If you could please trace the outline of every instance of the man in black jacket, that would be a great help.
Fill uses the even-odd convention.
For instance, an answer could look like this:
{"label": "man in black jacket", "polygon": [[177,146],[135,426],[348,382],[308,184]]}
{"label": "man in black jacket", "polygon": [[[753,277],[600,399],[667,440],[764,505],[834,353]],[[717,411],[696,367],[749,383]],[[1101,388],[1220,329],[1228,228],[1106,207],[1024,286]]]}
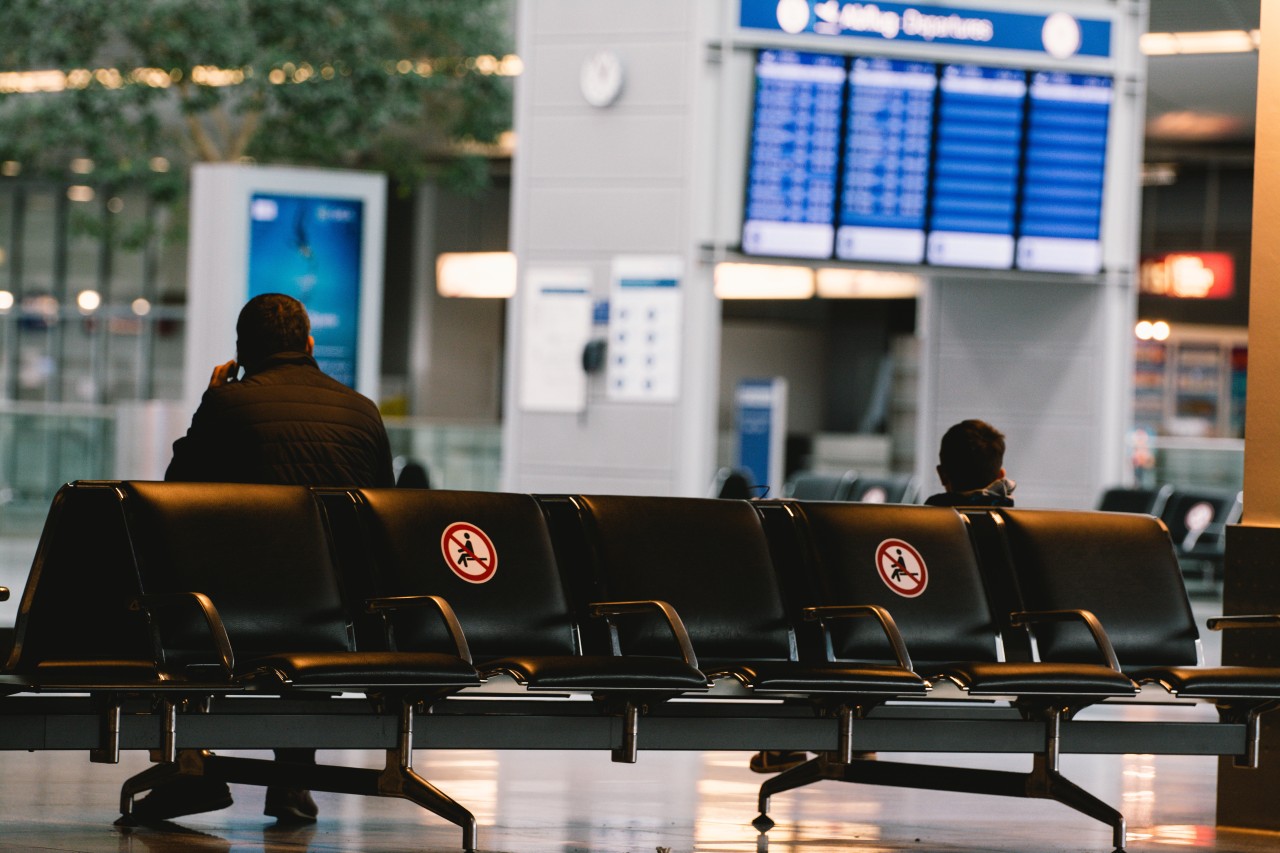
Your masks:
{"label": "man in black jacket", "polygon": [[[237,321],[237,358],[216,367],[186,435],[175,442],[166,481],[263,483],[363,487],[387,487],[395,485],[388,436],[375,403],[321,372],[313,357],[314,341],[305,307],[297,300],[281,294],[265,294],[252,298],[242,309]],[[181,778],[156,788],[134,806],[134,817],[142,822],[154,822],[231,806],[229,786],[216,780]],[[264,812],[283,822],[313,822],[318,811],[309,791],[268,786]],[[296,763],[315,763],[315,749],[277,749],[276,759]],[[236,379],[241,366],[245,377]]]}
{"label": "man in black jacket", "polygon": [[[388,438],[377,408],[371,401],[321,372],[312,356],[314,344],[305,307],[295,299],[279,294],[265,294],[253,298],[243,307],[237,322],[237,359],[217,366],[186,435],[174,443],[174,453],[165,480],[264,483],[368,487],[394,485]],[[237,367],[244,367],[244,379],[236,380]]]}

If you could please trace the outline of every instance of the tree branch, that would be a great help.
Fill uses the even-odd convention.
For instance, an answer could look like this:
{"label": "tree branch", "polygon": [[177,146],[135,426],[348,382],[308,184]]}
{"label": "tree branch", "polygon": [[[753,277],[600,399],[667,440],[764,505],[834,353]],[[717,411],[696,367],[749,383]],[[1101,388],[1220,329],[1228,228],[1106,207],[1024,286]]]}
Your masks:
{"label": "tree branch", "polygon": [[[223,159],[216,143],[210,136],[200,121],[198,116],[184,110],[184,118],[191,140],[195,143],[200,159],[209,162],[219,162]],[[191,85],[184,79],[179,84],[179,89],[184,102],[188,100]]]}

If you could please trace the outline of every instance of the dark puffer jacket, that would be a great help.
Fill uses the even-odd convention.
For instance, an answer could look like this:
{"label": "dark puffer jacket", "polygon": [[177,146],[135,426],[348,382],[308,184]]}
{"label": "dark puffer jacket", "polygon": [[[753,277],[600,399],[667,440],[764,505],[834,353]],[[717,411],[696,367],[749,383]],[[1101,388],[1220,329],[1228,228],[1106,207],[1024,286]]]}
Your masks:
{"label": "dark puffer jacket", "polygon": [[206,390],[186,435],[174,443],[174,455],[164,478],[171,481],[230,482],[376,487],[394,485],[388,438],[377,408],[370,400],[321,372],[312,358],[304,353],[274,354],[245,379]]}

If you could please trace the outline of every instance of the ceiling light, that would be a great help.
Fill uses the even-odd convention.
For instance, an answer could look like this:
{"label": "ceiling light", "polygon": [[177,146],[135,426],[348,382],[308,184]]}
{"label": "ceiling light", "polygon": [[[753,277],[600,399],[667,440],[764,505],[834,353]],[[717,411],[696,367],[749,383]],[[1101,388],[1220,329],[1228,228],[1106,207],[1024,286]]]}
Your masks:
{"label": "ceiling light", "polygon": [[1147,56],[1206,54],[1245,53],[1257,50],[1260,38],[1258,31],[1229,30],[1223,31],[1180,32],[1174,33],[1147,33],[1140,36],[1140,49]]}
{"label": "ceiling light", "polygon": [[740,299],[809,299],[815,293],[814,272],[809,267],[742,263],[719,263],[714,269],[714,292],[716,297],[723,300]]}
{"label": "ceiling light", "polygon": [[910,273],[838,268],[822,268],[817,271],[817,294],[823,298],[914,298],[918,296],[922,286],[921,277]]}
{"label": "ceiling light", "polygon": [[444,253],[438,256],[436,267],[437,291],[441,296],[456,298],[509,298],[516,292],[517,268],[515,254],[508,252],[474,252],[470,253]]}

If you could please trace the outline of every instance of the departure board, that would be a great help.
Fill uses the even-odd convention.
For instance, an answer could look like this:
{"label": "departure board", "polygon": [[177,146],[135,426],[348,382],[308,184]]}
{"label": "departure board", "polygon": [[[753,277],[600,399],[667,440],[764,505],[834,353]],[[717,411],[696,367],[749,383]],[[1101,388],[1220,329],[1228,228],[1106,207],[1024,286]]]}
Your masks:
{"label": "departure board", "polygon": [[755,117],[748,175],[748,187],[742,248],[745,253],[807,258],[829,258],[833,252],[842,101],[846,64],[845,57],[767,49],[758,55]]}
{"label": "departure board", "polygon": [[1100,227],[1109,111],[1112,99],[1112,81],[1106,77],[1040,71],[1031,74],[1024,180],[1016,264],[1023,269],[1090,273],[1101,268]]}
{"label": "departure board", "polygon": [[1014,235],[1021,152],[1022,128],[1027,88],[1025,71],[965,65],[947,65],[942,70],[938,108],[932,208],[927,258],[930,263],[970,267],[1011,268],[1014,261]]}
{"label": "departure board", "polygon": [[801,258],[1094,274],[1102,269],[1101,224],[1112,80],[1104,76],[875,57],[853,57],[763,49],[756,64],[756,93],[741,249],[745,254]]}
{"label": "departure board", "polygon": [[855,58],[849,73],[848,114],[836,255],[841,259],[912,263],[923,262],[925,254],[925,227],[933,127],[933,105],[937,81],[936,64],[877,58]]}

